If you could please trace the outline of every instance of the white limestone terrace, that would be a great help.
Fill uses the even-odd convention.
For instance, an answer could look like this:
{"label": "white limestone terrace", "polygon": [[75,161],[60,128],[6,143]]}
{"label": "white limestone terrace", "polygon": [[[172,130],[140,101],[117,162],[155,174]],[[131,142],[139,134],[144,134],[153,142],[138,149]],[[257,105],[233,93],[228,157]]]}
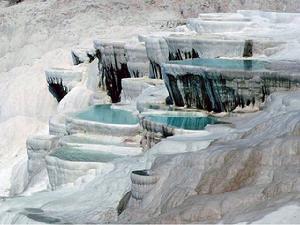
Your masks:
{"label": "white limestone terrace", "polygon": [[101,146],[104,148],[109,149],[107,150],[108,152],[110,148],[116,149],[116,152],[118,147],[124,147],[124,149],[128,148],[130,149],[139,148],[139,143],[138,145],[139,137],[140,136],[113,136],[105,135],[85,134],[79,133],[77,134],[69,135],[62,137],[59,141],[59,146],[80,147],[88,147],[86,146],[90,147],[88,148]]}
{"label": "white limestone terrace", "polygon": [[297,61],[291,62],[272,61],[271,63],[266,61],[258,60],[216,59],[196,59],[190,60],[171,62],[163,65],[163,72],[165,83],[176,106],[184,106],[190,108],[197,108],[215,112],[227,112],[236,110],[238,107],[242,108],[251,107],[255,110],[259,109],[265,102],[267,96],[272,93],[277,91],[292,90],[297,90],[299,87],[299,67]]}
{"label": "white limestone terrace", "polygon": [[154,110],[156,111],[145,112],[140,114],[141,123],[144,129],[148,129],[154,132],[163,133],[165,132],[167,136],[187,134],[188,133],[195,133],[199,131],[204,129],[208,124],[212,124],[217,123],[216,118],[210,117],[208,113],[190,110],[166,111]]}
{"label": "white limestone terrace", "polygon": [[125,46],[127,62],[128,69],[131,76],[131,77],[135,78],[142,77],[149,77],[149,59],[148,61],[145,45],[143,42],[130,42],[132,43],[127,43]]}
{"label": "white limestone terrace", "polygon": [[96,56],[96,52],[94,48],[78,48],[76,49],[72,49],[71,54],[72,54],[73,64],[76,65],[83,63],[89,62],[90,63],[94,60]]}
{"label": "white limestone terrace", "polygon": [[[161,77],[161,65],[171,60],[178,60],[201,57],[202,58],[217,58],[221,57],[238,58],[244,57],[265,58],[275,58],[279,59],[280,52],[288,46],[297,42],[298,30],[295,24],[299,19],[299,14],[285,14],[254,11],[239,11],[236,13],[209,14],[200,14],[198,18],[188,19],[185,28],[181,28],[185,33],[172,34],[168,33],[154,36],[145,37],[147,54],[154,72],[153,77]],[[282,58],[288,57],[286,53]],[[298,50],[290,50],[295,51],[294,56]],[[285,59],[291,59],[291,55],[289,57]]]}
{"label": "white limestone terrace", "polygon": [[[289,195],[285,203],[297,201],[298,189],[297,174],[292,171],[298,166],[297,158],[298,144],[297,140],[298,128],[299,93],[286,93],[273,94],[263,112],[251,115],[235,115],[227,121],[233,124],[208,126],[205,130],[198,133],[179,135],[169,138],[156,145],[145,154],[138,154],[139,128],[136,121],[131,124],[123,125],[116,121],[106,122],[93,121],[90,116],[82,118],[69,114],[56,117],[52,120],[50,130],[60,136],[71,134],[71,136],[59,137],[60,148],[52,149],[50,154],[45,156],[43,152],[50,150],[43,145],[52,137],[44,137],[40,147],[33,148],[46,160],[50,185],[55,191],[45,190],[39,193],[34,193],[30,196],[8,199],[0,202],[0,222],[7,223],[15,222],[70,223],[155,222],[186,222],[219,221],[232,222],[254,221],[260,218],[261,214],[251,210],[255,203],[263,204],[273,203],[275,197],[281,197],[281,193]],[[64,114],[71,109],[81,110],[90,105],[94,105],[93,97],[106,95],[96,87],[99,82],[97,68],[97,58],[90,64],[83,63],[82,67],[87,67],[81,83],[62,99],[59,112]],[[132,170],[150,169],[155,172],[155,182],[147,182],[141,205],[131,205],[123,212],[126,207],[118,211],[120,201],[130,190],[130,176]],[[146,62],[143,43],[131,51],[132,55],[126,59],[126,44],[125,38],[121,43],[112,41],[99,50],[106,54],[99,56],[107,64],[113,63],[111,69],[118,69],[129,60],[136,62],[134,55],[140,55],[144,67]],[[147,101],[154,104],[164,105],[168,95],[164,85],[152,85],[145,89],[137,99],[139,109],[148,111],[156,110],[146,105]],[[238,209],[249,210],[247,216]],[[115,109],[124,107],[120,104],[112,107]],[[273,209],[266,207],[265,215]],[[83,100],[79,105],[75,104],[78,99]],[[239,53],[245,51],[238,45]],[[191,151],[196,153],[178,154]],[[204,181],[199,177],[204,173]],[[262,195],[257,194],[262,190],[260,184],[263,188]],[[132,180],[145,180],[136,177]],[[256,167],[262,174],[256,173]],[[267,183],[273,178],[274,183]],[[288,188],[283,184],[288,181]],[[274,165],[268,159],[274,160]],[[98,68],[104,66],[99,63]],[[221,171],[226,171],[225,176]],[[256,177],[258,182],[253,181]]]}
{"label": "white limestone terrace", "polygon": [[74,84],[72,86],[72,82],[77,83],[75,82],[80,82],[82,79],[82,73],[83,72],[69,69],[56,68],[52,68],[45,71],[47,81],[48,80],[52,79],[55,80],[62,80],[62,84],[71,89]]}
{"label": "white limestone terrace", "polygon": [[[148,222],[171,223],[189,223],[193,222],[204,223],[216,223],[222,220],[226,223],[236,223],[246,221],[254,222],[264,214],[284,205],[292,199],[297,202],[299,198],[297,167],[299,163],[295,156],[287,157],[291,152],[298,151],[298,145],[297,136],[299,128],[299,108],[296,102],[300,92],[290,93],[285,92],[275,94],[270,97],[267,105],[263,111],[252,115],[247,115],[229,118],[234,125],[223,130],[224,125],[212,126],[204,136],[196,135],[175,136],[161,142],[152,149],[157,152],[164,151],[175,146],[183,151],[193,149],[197,149],[195,153],[183,154],[157,158],[151,168],[154,174],[159,177],[159,181],[143,199],[140,205],[129,207],[121,217],[121,222],[140,223]],[[289,170],[287,165],[291,165],[291,172],[287,179],[286,175]],[[212,138],[218,139],[206,149]],[[264,213],[256,211],[265,206]],[[180,179],[177,174],[185,174]],[[280,197],[282,201],[275,201]],[[251,157],[255,157],[252,162]],[[235,157],[231,158],[232,153]]]}
{"label": "white limestone terrace", "polygon": [[66,127],[65,122],[65,115],[63,114],[56,114],[56,115],[49,118],[49,133],[50,135],[61,136],[67,135]]}
{"label": "white limestone terrace", "polygon": [[139,130],[139,126],[137,117],[132,112],[125,110],[118,109],[114,109],[111,105],[95,105],[82,112],[74,113],[67,116],[66,121],[66,129],[68,134],[85,133],[90,133],[107,135],[116,136],[133,136],[138,135]]}
{"label": "white limestone terrace", "polygon": [[205,128],[210,125],[218,124],[222,122],[218,119],[207,114],[208,113],[189,110],[181,110],[171,111],[173,110],[165,111],[159,111],[163,109],[159,109],[146,112],[140,113],[140,123],[143,130],[143,136],[141,142],[144,150],[148,150],[153,148],[161,141],[165,138],[169,137],[174,135],[179,136],[187,134],[195,134],[202,135]]}
{"label": "white limestone terrace", "polygon": [[46,157],[46,166],[48,174],[50,184],[52,191],[63,185],[73,185],[79,182],[87,182],[83,180],[88,176],[92,176],[92,178],[100,174],[106,174],[114,169],[113,161],[121,158],[140,154],[141,152],[139,148],[113,147],[109,148],[108,146],[104,147],[100,143],[96,146],[75,146],[71,147],[65,146],[58,148],[52,151],[53,152]]}
{"label": "white limestone terrace", "polygon": [[56,68],[45,70],[46,78],[49,88],[49,90],[55,98],[59,101],[82,80],[82,72],[77,70],[66,69]]}
{"label": "white limestone terrace", "polygon": [[128,78],[122,79],[122,83],[121,104],[127,104],[126,108],[132,108],[133,111],[135,111],[137,106],[136,106],[138,98],[143,92],[152,87],[155,88],[155,87],[164,85],[164,83],[162,80],[154,79],[150,79],[147,77],[143,77],[141,78]]}

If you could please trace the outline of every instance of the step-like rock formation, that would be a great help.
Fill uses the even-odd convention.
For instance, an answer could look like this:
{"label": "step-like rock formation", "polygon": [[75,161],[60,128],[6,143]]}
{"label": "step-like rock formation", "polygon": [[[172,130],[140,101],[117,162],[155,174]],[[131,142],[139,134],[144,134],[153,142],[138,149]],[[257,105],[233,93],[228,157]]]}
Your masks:
{"label": "step-like rock formation", "polygon": [[105,153],[94,150],[83,149],[77,148],[63,147],[57,149],[52,153],[46,157],[46,162],[49,180],[52,190],[56,189],[61,186],[67,184],[73,184],[77,181],[78,182],[85,182],[84,180],[78,181],[79,177],[87,176],[89,175],[93,177],[100,173],[104,174],[107,173],[113,169],[113,165],[109,162],[117,158],[118,156],[113,154]]}
{"label": "step-like rock formation", "polygon": [[75,86],[81,81],[82,77],[82,72],[78,71],[68,70],[70,69],[66,69],[52,68],[54,69],[49,69],[45,71],[47,83],[48,81],[49,90],[53,96],[57,99],[59,103],[65,95]]}
{"label": "step-like rock formation", "polygon": [[61,136],[67,135],[66,127],[65,122],[65,115],[61,114],[57,114],[53,116],[49,119],[49,133],[50,135]]}
{"label": "step-like rock formation", "polygon": [[73,49],[71,52],[73,63],[74,65],[78,65],[85,62],[90,63],[96,58],[96,53],[95,49],[80,48],[78,49]]}
{"label": "step-like rock formation", "polygon": [[285,62],[280,64],[288,70],[278,70],[274,67],[277,63],[270,64],[262,62],[250,60],[225,60],[221,59],[205,60],[205,64],[201,64],[201,59],[198,60],[182,61],[182,63],[170,63],[164,65],[164,78],[169,92],[176,106],[203,109],[208,111],[221,112],[229,112],[234,110],[238,107],[242,108],[249,106],[258,108],[266,100],[267,96],[276,91],[291,90],[298,89],[300,84],[300,78],[299,73],[294,69],[299,67],[294,63],[288,63],[284,66]]}
{"label": "step-like rock formation", "polygon": [[130,78],[149,77],[149,61],[147,57],[145,45],[143,42],[132,42],[118,41],[96,40],[94,44],[99,62],[98,69],[99,67],[99,73],[101,77],[100,86],[107,90],[107,93],[111,98],[112,103],[116,103],[121,100],[120,96],[122,89],[122,79],[126,78]]}
{"label": "step-like rock formation", "polygon": [[136,101],[137,99],[143,92],[144,91],[150,87],[154,87],[162,84],[162,80],[150,79],[147,77],[143,77],[145,78],[134,78],[122,79],[122,84],[121,103],[124,104],[134,104],[134,109],[135,107]]}
{"label": "step-like rock formation", "polygon": [[102,78],[101,79],[101,84],[107,90],[107,94],[111,97],[112,103],[116,103],[120,101],[120,96],[122,88],[121,83],[121,79],[131,77],[128,68],[127,64],[125,46],[125,42],[95,41],[94,44],[95,48],[99,53],[97,55],[99,62],[99,68],[101,68],[100,74]]}
{"label": "step-like rock formation", "polygon": [[136,42],[132,43],[129,43],[125,45],[127,63],[128,69],[131,77],[134,78],[145,77],[149,77],[149,62],[146,51],[145,44],[144,42],[140,42],[134,43]]}
{"label": "step-like rock formation", "polygon": [[218,123],[217,119],[213,117],[209,117],[203,113],[188,111],[172,111],[168,112],[160,111],[162,112],[156,111],[158,112],[154,112],[142,113],[140,116],[140,123],[143,129],[143,133],[141,141],[142,147],[146,150],[150,149],[158,143],[164,138],[176,135],[203,133],[201,132],[208,124],[214,124]]}
{"label": "step-like rock formation", "polygon": [[98,134],[114,136],[136,136],[139,132],[139,126],[137,117],[130,111],[111,108],[111,105],[99,105],[91,107],[87,110],[76,114],[70,115],[66,118],[66,130],[68,134],[85,133]]}
{"label": "step-like rock formation", "polygon": [[[261,207],[279,206],[300,195],[298,171],[299,167],[299,126],[300,122],[298,102],[299,92],[295,94],[278,94],[272,95],[266,111],[261,113],[238,120],[233,124],[237,127],[227,133],[223,133],[221,137],[207,148],[191,153],[163,156],[157,158],[150,170],[160,178],[148,193],[144,195],[139,205],[130,205],[120,216],[120,222],[141,223],[219,223],[235,223],[257,219],[260,214],[256,211]],[[172,145],[165,140],[165,145],[159,147],[166,148]],[[177,138],[184,143],[185,138]]]}
{"label": "step-like rock formation", "polygon": [[188,35],[166,35],[168,36],[156,37],[148,37],[146,40],[146,48],[148,57],[150,61],[150,78],[162,78],[162,64],[174,60],[181,60],[197,58],[213,58],[226,57],[230,58],[243,57],[250,57],[269,53],[270,49],[281,44],[280,42],[275,42],[264,40],[248,40],[247,38],[241,39],[224,39],[221,37],[215,36],[207,37],[203,37],[195,35],[190,36]]}
{"label": "step-like rock formation", "polygon": [[53,149],[57,147],[58,145],[59,138],[55,136],[51,135],[40,135],[36,136],[33,136],[28,138],[26,143],[27,147],[28,162],[27,167],[28,173],[29,175],[29,179],[31,179],[36,175],[42,171],[44,169],[46,169],[46,165],[45,158],[51,151]]}

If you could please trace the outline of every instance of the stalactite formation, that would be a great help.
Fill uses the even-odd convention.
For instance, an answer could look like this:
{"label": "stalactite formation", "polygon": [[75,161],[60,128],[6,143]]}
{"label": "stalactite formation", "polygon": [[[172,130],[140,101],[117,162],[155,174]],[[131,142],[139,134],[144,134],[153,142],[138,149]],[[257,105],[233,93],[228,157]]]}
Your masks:
{"label": "stalactite formation", "polygon": [[129,78],[130,74],[126,63],[122,63],[120,68],[114,67],[112,64],[108,65],[103,65],[102,68],[102,74],[103,78],[105,81],[106,88],[107,90],[107,94],[111,97],[112,103],[116,103],[120,101],[120,96],[122,89],[121,80],[124,78]]}
{"label": "stalactite formation", "polygon": [[48,87],[51,94],[56,98],[58,102],[60,102],[68,92],[68,88],[67,87],[63,85],[63,82],[61,78],[49,78],[47,79],[48,85]]}
{"label": "stalactite formation", "polygon": [[95,51],[87,49],[78,49],[76,50],[72,50],[71,53],[74,65],[78,65],[83,63],[86,62],[90,63],[93,62],[96,57],[96,55]]}
{"label": "stalactite formation", "polygon": [[161,65],[160,65],[157,63],[153,61],[150,61],[150,77],[154,79],[162,79],[162,76]]}
{"label": "stalactite formation", "polygon": [[199,58],[199,54],[194,50],[196,49],[192,49],[192,51],[182,51],[181,49],[177,49],[177,51],[175,52],[169,52],[169,59],[170,61],[175,60],[183,60],[188,59]]}
{"label": "stalactite formation", "polygon": [[[199,73],[189,73],[187,70],[186,74],[178,74],[174,75],[169,73],[165,74],[165,81],[170,95],[176,106],[201,109],[209,111],[220,112],[229,112],[239,107],[243,108],[247,106],[253,106],[261,104],[265,101],[267,96],[276,91],[281,90],[289,90],[293,88],[298,88],[300,81],[291,79],[285,75],[281,75],[277,72],[265,71],[261,72],[239,71],[232,72],[211,71],[199,70]],[[260,79],[255,80],[254,77],[259,77]]]}

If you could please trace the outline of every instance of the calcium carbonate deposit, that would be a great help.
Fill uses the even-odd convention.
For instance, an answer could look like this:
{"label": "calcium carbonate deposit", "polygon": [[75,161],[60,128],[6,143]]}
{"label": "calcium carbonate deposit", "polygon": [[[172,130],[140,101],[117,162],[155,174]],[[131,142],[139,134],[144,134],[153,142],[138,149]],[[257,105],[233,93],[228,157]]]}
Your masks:
{"label": "calcium carbonate deposit", "polygon": [[230,0],[164,0],[141,1],[133,0],[32,0],[14,1],[0,0],[0,224],[26,224],[151,223],[204,223],[233,224],[300,223],[300,138],[300,8],[300,1]]}

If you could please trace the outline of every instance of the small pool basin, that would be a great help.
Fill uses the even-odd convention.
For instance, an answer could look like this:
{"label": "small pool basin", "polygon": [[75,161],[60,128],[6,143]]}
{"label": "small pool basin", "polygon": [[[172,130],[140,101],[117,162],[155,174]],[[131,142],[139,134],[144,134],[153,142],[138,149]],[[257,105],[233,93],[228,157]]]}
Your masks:
{"label": "small pool basin", "polygon": [[196,58],[198,59],[193,59],[177,61],[171,61],[167,64],[187,65],[203,67],[220,69],[231,70],[244,70],[248,71],[265,70],[267,65],[268,65],[268,62],[259,60],[252,60],[246,59],[248,60],[238,59],[232,59],[212,58],[211,59],[205,58]]}
{"label": "small pool basin", "polygon": [[193,115],[189,116],[188,114],[179,115],[173,114],[159,114],[155,115],[146,115],[145,119],[155,123],[162,124],[166,125],[166,126],[179,129],[190,130],[202,130],[209,124],[214,124],[218,123],[217,119],[213,117],[201,116],[197,116]]}
{"label": "small pool basin", "polygon": [[52,154],[51,152],[50,156],[59,158],[59,159],[67,161],[82,162],[97,162],[106,163],[122,157],[123,156],[107,152],[98,151],[86,149],[77,148],[69,147],[63,147],[56,149]]}
{"label": "small pool basin", "polygon": [[96,105],[91,107],[86,111],[85,111],[75,114],[75,117],[82,120],[94,121],[97,122],[111,124],[120,124],[133,125],[138,123],[138,118],[131,113],[131,112],[119,109],[115,109],[110,107],[112,106],[108,104],[106,105]]}

